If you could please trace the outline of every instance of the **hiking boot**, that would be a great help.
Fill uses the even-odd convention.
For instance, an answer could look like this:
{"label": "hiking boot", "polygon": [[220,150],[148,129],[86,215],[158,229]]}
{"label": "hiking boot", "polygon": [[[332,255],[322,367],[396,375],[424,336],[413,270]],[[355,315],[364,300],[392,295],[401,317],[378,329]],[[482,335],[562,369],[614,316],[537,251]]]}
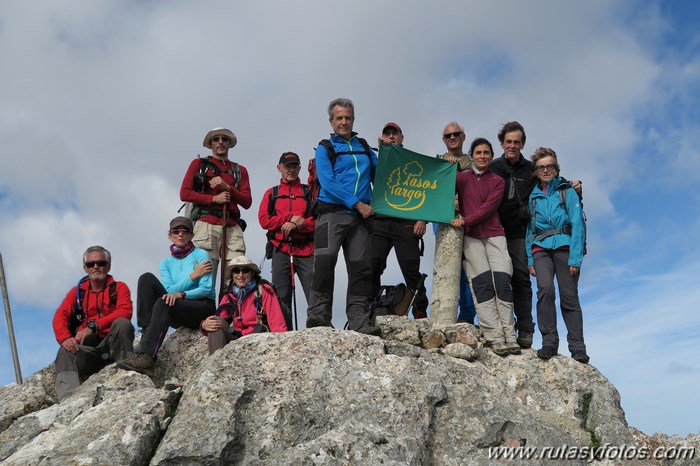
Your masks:
{"label": "hiking boot", "polygon": [[498,343],[492,343],[491,346],[492,351],[497,355],[503,357],[507,356],[511,353],[510,352],[507,345],[505,343],[501,342],[496,342]]}
{"label": "hiking boot", "polygon": [[551,358],[556,355],[557,355],[557,351],[552,347],[548,346],[545,346],[538,350],[537,351],[537,355],[540,359],[547,360]]}
{"label": "hiking boot", "polygon": [[514,342],[506,342],[506,346],[508,350],[509,353],[513,355],[517,355],[521,354],[521,348],[518,343]]}
{"label": "hiking boot", "polygon": [[115,364],[121,369],[134,371],[148,376],[153,377],[154,373],[153,369],[155,364],[155,359],[150,355],[146,353],[138,353],[137,355],[129,359],[125,359]]}
{"label": "hiking boot", "polygon": [[519,333],[516,341],[520,348],[527,349],[531,348],[533,341],[533,332],[521,331]]}
{"label": "hiking boot", "polygon": [[589,356],[584,352],[586,351],[577,351],[572,354],[572,358],[577,361],[583,364],[588,364],[590,360]]}
{"label": "hiking boot", "polygon": [[366,325],[357,330],[358,333],[361,333],[366,335],[377,336],[381,336],[381,330],[379,327],[370,325]]}
{"label": "hiking boot", "polygon": [[325,319],[323,317],[314,315],[308,315],[307,318],[306,324],[306,328],[329,326]]}

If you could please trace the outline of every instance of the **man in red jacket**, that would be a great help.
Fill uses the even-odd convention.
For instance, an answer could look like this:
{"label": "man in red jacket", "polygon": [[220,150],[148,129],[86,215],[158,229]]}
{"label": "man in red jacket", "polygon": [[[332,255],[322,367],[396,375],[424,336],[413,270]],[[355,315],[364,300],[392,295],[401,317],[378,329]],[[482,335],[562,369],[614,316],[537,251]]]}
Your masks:
{"label": "man in red jacket", "polygon": [[263,229],[268,230],[268,248],[272,247],[272,281],[281,300],[291,310],[292,292],[291,257],[293,257],[294,270],[298,276],[308,303],[313,275],[314,259],[314,237],[315,221],[311,213],[311,194],[308,187],[300,183],[299,174],[301,166],[299,156],[293,152],[285,152],[280,158],[277,167],[281,177],[279,186],[268,189],[263,196],[258,213],[259,222]]}
{"label": "man in red jacket", "polygon": [[83,253],[83,267],[87,275],[81,279],[78,285],[69,291],[56,311],[53,320],[53,327],[56,339],[60,346],[55,363],[56,379],[55,384],[58,401],[63,400],[74,392],[84,378],[98,371],[108,363],[119,361],[133,355],[134,328],[130,321],[132,316],[133,308],[129,287],[124,283],[115,281],[109,273],[111,266],[111,254],[102,246],[92,246]]}
{"label": "man in red jacket", "polygon": [[[212,155],[205,158],[196,157],[190,164],[182,182],[180,193],[181,201],[193,203],[193,208],[191,218],[195,221],[193,243],[198,247],[208,252],[212,260],[213,270],[213,281],[216,282],[217,268],[220,260],[224,262],[221,266],[222,270],[234,257],[245,254],[246,250],[243,234],[245,223],[240,217],[240,206],[247,210],[252,205],[252,199],[248,173],[245,167],[229,159],[229,150],[237,144],[237,138],[231,130],[223,128],[215,128],[207,133],[203,142],[203,146],[212,150]],[[225,257],[221,257],[222,244],[225,236]],[[226,228],[225,233],[222,226],[225,222]]]}

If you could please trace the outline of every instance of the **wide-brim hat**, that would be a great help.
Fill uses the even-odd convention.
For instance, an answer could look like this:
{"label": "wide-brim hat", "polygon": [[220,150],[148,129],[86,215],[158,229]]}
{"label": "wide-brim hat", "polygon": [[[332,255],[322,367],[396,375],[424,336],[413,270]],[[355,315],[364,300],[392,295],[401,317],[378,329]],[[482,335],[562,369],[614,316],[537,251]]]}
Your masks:
{"label": "wide-brim hat", "polygon": [[221,135],[226,136],[230,139],[229,148],[233,148],[237,143],[237,138],[234,133],[230,130],[222,127],[218,127],[211,130],[207,133],[205,137],[203,142],[203,146],[207,148],[212,149],[212,137]]}
{"label": "wide-brim hat", "polygon": [[260,274],[260,270],[256,264],[248,257],[244,255],[239,256],[231,260],[225,270],[224,277],[227,280],[231,278],[232,270],[234,268],[240,268],[247,267],[251,269],[255,274]]}

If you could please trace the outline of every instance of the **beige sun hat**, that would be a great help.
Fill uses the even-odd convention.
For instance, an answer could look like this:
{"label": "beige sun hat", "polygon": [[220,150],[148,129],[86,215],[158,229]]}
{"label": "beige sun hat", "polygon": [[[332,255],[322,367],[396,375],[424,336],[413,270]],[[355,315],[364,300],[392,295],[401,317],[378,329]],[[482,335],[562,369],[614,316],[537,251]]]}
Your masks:
{"label": "beige sun hat", "polygon": [[227,136],[230,140],[229,148],[233,148],[237,142],[237,138],[234,133],[230,130],[222,127],[218,127],[209,131],[206,135],[203,142],[203,146],[210,149],[212,148],[211,142],[213,137],[221,135],[223,136]]}
{"label": "beige sun hat", "polygon": [[231,260],[225,270],[224,276],[227,280],[231,278],[232,268],[242,268],[246,267],[251,269],[255,274],[260,274],[260,270],[256,264],[248,257],[244,255],[239,256]]}

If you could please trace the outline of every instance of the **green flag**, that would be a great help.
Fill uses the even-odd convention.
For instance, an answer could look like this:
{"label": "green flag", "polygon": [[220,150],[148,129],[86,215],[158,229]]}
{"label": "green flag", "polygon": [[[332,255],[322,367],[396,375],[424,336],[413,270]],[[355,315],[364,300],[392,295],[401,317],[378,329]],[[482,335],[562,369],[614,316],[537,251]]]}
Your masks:
{"label": "green flag", "polygon": [[389,145],[380,145],[379,159],[374,182],[371,206],[377,214],[407,219],[449,223],[454,217],[454,202],[457,166],[443,160],[416,153],[394,144]]}

